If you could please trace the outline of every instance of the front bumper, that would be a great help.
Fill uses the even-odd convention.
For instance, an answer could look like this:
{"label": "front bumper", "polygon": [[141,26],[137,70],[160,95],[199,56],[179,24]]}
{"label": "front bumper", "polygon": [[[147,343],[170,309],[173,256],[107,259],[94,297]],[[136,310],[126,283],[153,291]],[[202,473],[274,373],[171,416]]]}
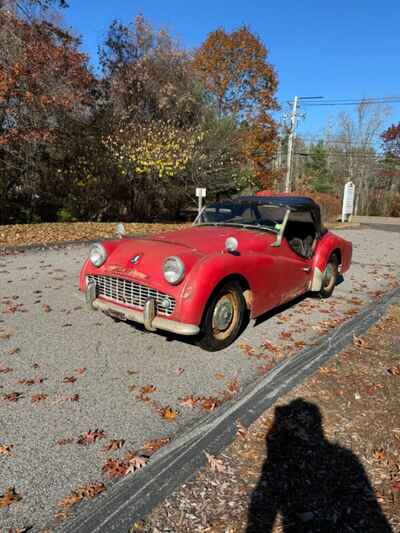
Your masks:
{"label": "front bumper", "polygon": [[125,307],[106,300],[102,299],[96,297],[96,287],[94,283],[89,283],[86,290],[85,297],[87,305],[91,309],[97,309],[115,318],[137,322],[143,324],[147,330],[152,331],[159,329],[175,333],[180,335],[191,336],[197,335],[201,329],[197,325],[184,323],[156,316],[154,300],[150,299],[146,302],[143,311]]}

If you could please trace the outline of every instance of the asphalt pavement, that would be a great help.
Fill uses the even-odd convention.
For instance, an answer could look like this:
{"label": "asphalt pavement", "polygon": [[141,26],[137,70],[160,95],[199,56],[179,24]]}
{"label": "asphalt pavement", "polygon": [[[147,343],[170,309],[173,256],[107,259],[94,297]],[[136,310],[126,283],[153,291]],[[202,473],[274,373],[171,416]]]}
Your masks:
{"label": "asphalt pavement", "polygon": [[[21,500],[0,511],[0,531],[31,526],[34,533],[52,525],[58,502],[83,485],[107,481],[100,469],[109,457],[120,457],[128,450],[139,450],[147,440],[183,435],[192,422],[208,414],[203,408],[182,406],[179,399],[190,395],[215,398],[240,391],[269,370],[272,365],[292,356],[306,346],[318,343],[320,337],[351,317],[395,286],[400,281],[400,235],[389,231],[362,229],[339,232],[354,244],[354,265],[329,301],[306,298],[250,324],[235,344],[222,352],[207,353],[177,337],[151,333],[130,324],[118,323],[99,313],[86,311],[78,289],[78,274],[88,246],[76,246],[55,250],[36,250],[0,257],[0,445],[12,445],[11,454],[0,454],[0,496],[9,486],[22,496]],[[77,444],[77,438],[89,430],[103,430],[107,437],[87,446]],[[100,451],[111,439],[125,439],[124,447],[112,453]],[[174,422],[161,418],[157,407],[171,407],[179,412]],[[138,398],[142,387],[152,385],[157,389],[148,395],[154,401],[148,402]],[[61,438],[73,440],[68,444],[58,445]],[[14,391],[22,395],[12,400]]]}

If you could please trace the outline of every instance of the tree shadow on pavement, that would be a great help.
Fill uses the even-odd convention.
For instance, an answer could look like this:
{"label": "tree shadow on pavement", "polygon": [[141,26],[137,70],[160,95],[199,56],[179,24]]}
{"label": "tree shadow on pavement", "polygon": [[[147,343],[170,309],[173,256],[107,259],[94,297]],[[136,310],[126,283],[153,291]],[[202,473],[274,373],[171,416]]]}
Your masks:
{"label": "tree shadow on pavement", "polygon": [[260,480],[252,496],[248,516],[247,533],[271,533],[278,514],[281,518],[284,533],[351,533],[392,533],[392,529],[382,511],[363,467],[355,455],[349,450],[327,440],[324,435],[320,410],[317,405],[298,398],[286,405],[276,407],[273,425],[266,437],[267,455]]}

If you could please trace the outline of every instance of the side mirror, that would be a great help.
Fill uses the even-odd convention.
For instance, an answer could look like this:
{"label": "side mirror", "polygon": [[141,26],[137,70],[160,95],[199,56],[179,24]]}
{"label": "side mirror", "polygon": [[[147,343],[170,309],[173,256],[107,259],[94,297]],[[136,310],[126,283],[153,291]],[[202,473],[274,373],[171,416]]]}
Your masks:
{"label": "side mirror", "polygon": [[124,226],[122,223],[118,223],[116,226],[115,232],[117,237],[120,239],[121,239],[126,236],[126,231]]}

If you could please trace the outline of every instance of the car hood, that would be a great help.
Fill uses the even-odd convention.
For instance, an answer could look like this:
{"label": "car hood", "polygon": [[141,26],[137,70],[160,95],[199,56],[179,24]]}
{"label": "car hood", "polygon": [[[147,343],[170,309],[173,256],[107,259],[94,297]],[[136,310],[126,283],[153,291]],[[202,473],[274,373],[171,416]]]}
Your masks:
{"label": "car hood", "polygon": [[198,226],[181,230],[153,235],[149,237],[129,238],[109,243],[109,257],[101,269],[102,273],[128,275],[144,282],[148,280],[159,283],[165,283],[162,272],[162,264],[168,256],[179,256],[185,264],[186,275],[195,264],[205,256],[223,252],[225,245],[225,240],[231,236],[237,238],[239,245],[238,252],[259,251],[268,249],[268,243],[272,243],[275,239],[275,235],[271,233],[230,227],[220,227]]}
{"label": "car hood", "polygon": [[201,254],[208,254],[223,251],[225,248],[225,242],[228,237],[235,237],[239,243],[239,251],[248,251],[252,249],[257,250],[261,246],[265,249],[266,242],[271,243],[276,239],[276,235],[271,232],[250,230],[244,228],[213,226],[196,226],[181,230],[154,235],[151,239],[154,242],[181,246]]}

